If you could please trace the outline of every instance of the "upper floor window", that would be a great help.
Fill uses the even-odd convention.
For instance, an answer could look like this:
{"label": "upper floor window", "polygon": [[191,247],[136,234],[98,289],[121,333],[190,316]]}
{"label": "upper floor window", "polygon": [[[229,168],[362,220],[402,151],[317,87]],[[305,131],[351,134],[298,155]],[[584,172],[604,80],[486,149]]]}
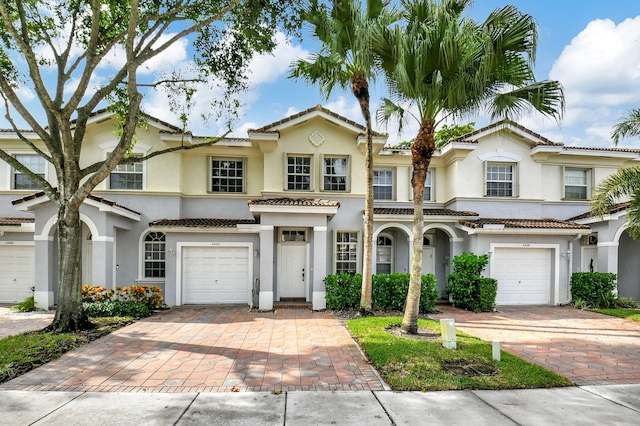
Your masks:
{"label": "upper floor window", "polygon": [[393,170],[373,170],[373,182],[374,200],[393,200]]}
{"label": "upper floor window", "polygon": [[164,233],[158,232],[150,232],[145,236],[144,243],[144,278],[165,278],[165,245],[166,238]]}
{"label": "upper floor window", "polygon": [[[36,174],[44,179],[45,177],[46,164],[44,158],[37,155],[20,154],[15,156],[15,159]],[[15,169],[13,169],[13,189],[20,190],[32,190],[39,189],[39,186],[26,175]]]}
{"label": "upper floor window", "polygon": [[433,174],[431,170],[428,170],[427,173],[425,181],[424,192],[424,201],[434,201],[433,180]]}
{"label": "upper floor window", "polygon": [[[141,190],[143,189],[143,163],[141,162],[130,164],[118,164],[110,174],[109,183],[110,189]],[[141,157],[142,155],[137,154],[133,157]]]}
{"label": "upper floor window", "polygon": [[572,200],[587,200],[589,197],[589,171],[586,169],[581,169],[565,168],[564,173],[564,198]]}
{"label": "upper floor window", "polygon": [[324,168],[323,183],[324,181],[323,189],[326,191],[348,191],[348,157],[324,157]]}
{"label": "upper floor window", "polygon": [[486,163],[486,196],[493,197],[513,197],[515,194],[515,165],[507,163]]}
{"label": "upper floor window", "polygon": [[287,156],[287,190],[300,190],[307,191],[311,190],[311,157],[307,156]]}
{"label": "upper floor window", "polygon": [[212,158],[211,161],[211,192],[240,193],[244,192],[244,171],[245,167],[243,159],[234,159]]}
{"label": "upper floor window", "polygon": [[337,231],[336,236],[336,244],[335,269],[336,273],[349,273],[354,274],[357,272],[358,258],[358,231]]}

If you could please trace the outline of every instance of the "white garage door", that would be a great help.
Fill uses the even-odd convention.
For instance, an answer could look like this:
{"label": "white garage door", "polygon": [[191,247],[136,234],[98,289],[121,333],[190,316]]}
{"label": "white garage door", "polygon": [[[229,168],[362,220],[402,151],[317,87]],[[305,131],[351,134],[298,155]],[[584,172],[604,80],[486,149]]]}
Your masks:
{"label": "white garage door", "polygon": [[249,248],[245,246],[241,247],[217,246],[213,247],[184,247],[183,252],[182,266],[183,304],[204,304],[249,303],[252,274],[250,266]]}
{"label": "white garage door", "polygon": [[22,301],[33,294],[31,288],[34,284],[34,269],[35,265],[34,256],[34,246],[27,246],[0,245],[0,303],[17,303]]}
{"label": "white garage door", "polygon": [[551,249],[531,248],[496,248],[493,255],[491,276],[499,281],[496,301],[496,305],[541,304],[549,304],[551,287]]}

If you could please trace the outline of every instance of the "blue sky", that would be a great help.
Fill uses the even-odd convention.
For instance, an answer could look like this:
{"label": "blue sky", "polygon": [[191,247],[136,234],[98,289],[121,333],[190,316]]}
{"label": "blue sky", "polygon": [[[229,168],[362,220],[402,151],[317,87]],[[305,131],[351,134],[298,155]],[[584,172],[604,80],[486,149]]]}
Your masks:
{"label": "blue sky", "polygon": [[[560,126],[553,120],[545,119],[534,113],[516,119],[520,124],[554,141],[571,145],[607,147],[612,145],[610,138],[611,128],[630,108],[640,108],[640,0],[511,0],[521,11],[533,15],[539,26],[538,50],[535,71],[538,80],[551,79],[559,80],[565,88],[566,110]],[[306,57],[319,46],[306,30],[304,40],[287,40],[283,34],[277,34],[278,45],[273,55],[264,55],[254,59],[249,77],[252,88],[241,96],[244,106],[234,128],[233,136],[246,137],[247,129],[256,128],[319,104],[358,122],[362,122],[360,110],[351,93],[336,90],[328,100],[322,99],[317,88],[287,78],[290,63],[299,57]],[[143,79],[152,79],[154,70],[172,66],[185,68],[190,64],[188,40],[180,40],[160,57],[153,59],[140,70]],[[169,112],[165,93],[148,93],[143,101],[144,110],[161,119],[178,125],[179,121]],[[189,129],[198,135],[217,135],[225,130],[199,120],[199,113],[206,112],[207,105],[201,101],[192,113]],[[474,19],[481,21],[494,9],[508,4],[506,0],[476,0],[469,10]],[[114,69],[122,65],[123,54],[116,51],[93,77],[95,87]],[[408,126],[402,135],[395,128],[376,125],[376,130],[388,132],[390,144],[415,137],[417,127]],[[383,82],[379,81],[372,86],[372,110],[376,109],[385,93]],[[473,121],[477,128],[490,123],[484,115],[465,117],[460,124]],[[217,96],[217,91],[202,87],[196,98],[205,99]],[[34,92],[24,87],[21,92],[24,101],[35,106]],[[640,148],[640,138],[628,138],[620,145]],[[7,128],[9,124],[0,119],[0,127]]]}
{"label": "blue sky", "polygon": [[[612,127],[627,109],[640,107],[640,0],[520,0],[510,2],[524,12],[534,16],[539,26],[539,37],[536,64],[536,76],[539,80],[552,78],[560,81],[565,88],[567,109],[560,127],[555,121],[542,119],[534,113],[518,119],[519,123],[555,141],[571,145],[596,146],[612,146],[609,136]],[[350,93],[336,91],[327,102],[319,95],[317,87],[286,79],[286,70],[272,81],[256,85],[249,96],[250,101],[244,111],[245,115],[238,120],[235,134],[244,135],[246,129],[260,126],[313,106],[319,103],[358,122],[362,122],[358,107]],[[318,48],[310,39],[302,42],[294,41],[285,49],[279,49],[275,58],[282,58],[281,63],[288,63],[292,56]],[[483,20],[491,11],[508,3],[500,0],[476,0],[469,12],[474,19]],[[399,136],[394,128],[383,128],[378,125],[378,130],[389,132],[391,142],[415,137],[415,129],[411,129]],[[377,104],[384,94],[383,83],[377,83],[372,94],[372,104]],[[474,116],[467,121],[476,121],[476,127],[490,123],[486,117]],[[622,146],[640,147],[639,138],[631,138],[623,141]],[[207,129],[194,123],[195,133],[207,133]],[[256,67],[254,72],[259,74],[261,67]]]}

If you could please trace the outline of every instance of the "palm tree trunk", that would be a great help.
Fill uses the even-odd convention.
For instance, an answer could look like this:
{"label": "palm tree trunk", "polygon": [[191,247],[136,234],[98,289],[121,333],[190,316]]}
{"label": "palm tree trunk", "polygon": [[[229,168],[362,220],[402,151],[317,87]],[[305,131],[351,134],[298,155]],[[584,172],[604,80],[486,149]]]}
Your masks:
{"label": "palm tree trunk", "polygon": [[402,325],[402,330],[411,334],[416,334],[418,330],[418,319],[422,277],[422,261],[424,218],[423,208],[424,196],[424,188],[428,167],[435,148],[434,136],[435,132],[433,120],[426,120],[421,126],[412,148],[412,162],[413,166],[412,179],[412,184],[414,204],[413,243],[410,271],[410,280]]}
{"label": "palm tree trunk", "polygon": [[373,224],[373,165],[372,130],[370,110],[370,97],[368,87],[368,82],[365,74],[361,72],[355,75],[352,80],[352,91],[359,103],[366,125],[366,143],[365,166],[366,185],[365,192],[363,263],[362,283],[360,309],[362,313],[369,313],[372,309],[372,265],[373,259],[372,246]]}
{"label": "palm tree trunk", "polygon": [[81,239],[82,229],[78,210],[64,207],[59,209],[57,226],[58,236],[59,263],[58,288],[56,313],[53,322],[47,327],[48,331],[59,333],[85,329],[91,326],[83,310],[81,289],[82,285],[81,276]]}

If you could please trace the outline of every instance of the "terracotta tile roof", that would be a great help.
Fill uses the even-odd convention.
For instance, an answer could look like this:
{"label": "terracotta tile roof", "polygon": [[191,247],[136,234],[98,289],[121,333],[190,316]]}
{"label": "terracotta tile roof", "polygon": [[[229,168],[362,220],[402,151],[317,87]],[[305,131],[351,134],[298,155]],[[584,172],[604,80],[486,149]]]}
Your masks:
{"label": "terracotta tile roof", "polygon": [[529,134],[535,138],[540,140],[544,145],[556,145],[556,144],[543,136],[537,133],[532,131],[521,125],[509,119],[505,119],[489,125],[482,128],[458,137],[454,138],[447,142],[448,143],[452,141],[463,142],[468,142],[472,140],[473,136],[481,133],[496,127],[507,125],[515,127],[524,132]]}
{"label": "terracotta tile roof", "polygon": [[321,111],[334,117],[342,121],[358,128],[365,132],[366,128],[362,125],[358,123],[331,111],[323,107],[319,103],[315,106],[300,112],[257,129],[253,129],[253,131],[258,132],[265,132],[272,128],[296,119],[310,113],[314,111]]}
{"label": "terracotta tile roof", "polygon": [[[108,199],[91,194],[87,198],[101,203],[106,205],[118,207],[138,215],[142,214],[138,212]],[[11,201],[13,205],[17,205],[22,203],[28,201],[45,196],[44,191],[40,191],[19,199]]]}
{"label": "terracotta tile roof", "polygon": [[633,153],[640,153],[640,149],[627,148],[609,147],[610,148],[602,147],[596,147],[574,146],[563,146],[563,150],[575,150],[598,151],[618,152]]}
{"label": "terracotta tile roof", "polygon": [[0,217],[0,226],[16,226],[16,227],[20,226],[25,223],[33,223],[35,222],[34,218],[22,217]]}
{"label": "terracotta tile roof", "polygon": [[[457,211],[449,209],[437,209],[425,208],[422,213],[426,216],[478,216],[478,213],[467,211]],[[374,214],[383,215],[408,215],[412,216],[414,212],[413,208],[374,208]]]}
{"label": "terracotta tile roof", "polygon": [[505,228],[514,229],[590,229],[589,225],[583,225],[575,223],[571,221],[566,221],[550,218],[535,219],[517,218],[483,218],[471,221],[467,220],[460,220],[460,224],[476,229],[481,228],[485,225],[504,225]]}
{"label": "terracotta tile roof", "polygon": [[[608,210],[607,214],[614,214],[625,210],[629,207],[629,203],[627,202],[623,202],[625,203],[619,203],[614,205]],[[568,219],[570,221],[574,221],[582,219],[590,218],[591,217],[596,217],[589,211],[579,215],[575,216]]]}
{"label": "terracotta tile roof", "polygon": [[256,224],[260,222],[253,219],[233,219],[211,218],[181,218],[177,219],[161,219],[150,222],[148,226],[169,227],[182,227],[205,228],[233,228],[240,224]]}
{"label": "terracotta tile roof", "polygon": [[264,205],[287,206],[309,206],[332,207],[340,207],[340,203],[336,201],[328,200],[317,199],[303,198],[273,198],[271,199],[261,199],[249,200],[248,203],[250,205]]}

